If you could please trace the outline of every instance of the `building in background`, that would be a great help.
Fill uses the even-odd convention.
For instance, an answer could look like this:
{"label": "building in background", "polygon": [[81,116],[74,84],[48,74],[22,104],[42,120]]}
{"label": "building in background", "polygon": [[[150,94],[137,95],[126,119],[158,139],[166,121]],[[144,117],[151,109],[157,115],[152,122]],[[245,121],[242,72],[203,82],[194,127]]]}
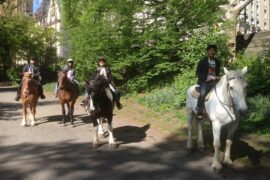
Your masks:
{"label": "building in background", "polygon": [[33,14],[33,0],[6,0],[5,0],[2,5],[1,3],[0,11],[0,15],[1,13],[3,4],[5,3],[10,7],[10,13],[14,15],[14,14],[19,13],[23,13],[31,15]]}
{"label": "building in background", "polygon": [[[242,33],[246,34],[256,32],[261,32],[270,31],[270,0],[253,0],[241,13],[239,17],[239,21],[238,30]],[[244,3],[245,0],[238,0],[238,3]]]}
{"label": "building in background", "polygon": [[[60,0],[43,0],[41,5],[36,12],[35,15],[39,25],[45,28],[51,28],[55,29],[56,35],[57,37],[61,31],[62,32],[61,16],[60,11],[61,6],[60,5]],[[65,47],[61,44],[59,40],[56,43],[56,53],[59,58],[63,58],[67,57],[67,51]]]}

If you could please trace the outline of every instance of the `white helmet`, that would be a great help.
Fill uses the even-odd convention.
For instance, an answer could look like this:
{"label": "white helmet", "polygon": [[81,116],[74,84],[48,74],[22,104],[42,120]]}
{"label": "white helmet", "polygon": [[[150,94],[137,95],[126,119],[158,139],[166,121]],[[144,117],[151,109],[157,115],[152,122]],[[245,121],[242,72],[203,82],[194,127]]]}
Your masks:
{"label": "white helmet", "polygon": [[68,58],[70,59],[67,59],[67,63],[72,62],[74,62],[72,58]]}

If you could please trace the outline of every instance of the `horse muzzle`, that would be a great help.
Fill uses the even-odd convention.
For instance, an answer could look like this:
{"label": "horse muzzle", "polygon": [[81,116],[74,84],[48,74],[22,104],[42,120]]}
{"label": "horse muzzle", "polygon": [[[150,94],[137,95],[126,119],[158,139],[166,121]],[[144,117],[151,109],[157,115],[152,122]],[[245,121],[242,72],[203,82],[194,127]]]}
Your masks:
{"label": "horse muzzle", "polygon": [[59,89],[63,90],[64,88],[64,86],[62,85],[58,87],[60,88]]}
{"label": "horse muzzle", "polygon": [[239,113],[241,116],[245,116],[248,112],[248,109],[246,107],[245,109],[241,109],[240,108]]}

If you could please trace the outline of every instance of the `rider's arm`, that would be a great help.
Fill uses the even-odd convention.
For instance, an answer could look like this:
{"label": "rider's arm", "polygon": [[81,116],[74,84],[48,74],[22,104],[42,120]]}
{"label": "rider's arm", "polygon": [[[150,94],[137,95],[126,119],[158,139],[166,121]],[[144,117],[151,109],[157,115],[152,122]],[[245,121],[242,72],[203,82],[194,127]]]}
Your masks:
{"label": "rider's arm", "polygon": [[200,60],[199,64],[198,65],[196,70],[196,74],[198,77],[200,81],[206,81],[207,77],[207,74],[203,73],[204,71],[203,72],[204,64],[205,61],[204,60]]}
{"label": "rider's arm", "polygon": [[106,69],[108,77],[108,82],[110,83],[114,83],[114,81],[111,71],[109,67],[106,67]]}

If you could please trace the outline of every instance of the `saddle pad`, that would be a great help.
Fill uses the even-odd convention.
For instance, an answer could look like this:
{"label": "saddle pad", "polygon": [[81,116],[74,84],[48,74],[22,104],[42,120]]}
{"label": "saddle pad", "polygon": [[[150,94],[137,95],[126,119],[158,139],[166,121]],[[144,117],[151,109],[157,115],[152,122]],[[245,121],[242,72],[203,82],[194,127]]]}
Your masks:
{"label": "saddle pad", "polygon": [[[198,85],[196,88],[195,86],[195,89],[191,92],[191,96],[194,98],[198,99],[200,94],[200,90]],[[206,102],[208,101],[211,94],[212,94],[213,90],[211,90],[207,95],[205,99],[205,103]]]}

